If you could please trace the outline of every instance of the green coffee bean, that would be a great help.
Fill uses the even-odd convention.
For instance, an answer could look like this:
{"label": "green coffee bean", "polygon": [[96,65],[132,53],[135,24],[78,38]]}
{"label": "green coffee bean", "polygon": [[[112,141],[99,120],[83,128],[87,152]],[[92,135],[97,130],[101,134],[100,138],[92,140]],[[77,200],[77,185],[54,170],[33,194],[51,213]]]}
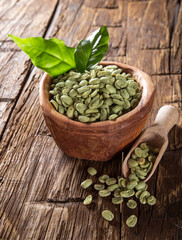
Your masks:
{"label": "green coffee bean", "polygon": [[58,108],[58,112],[62,114],[64,114],[64,107],[59,105]]}
{"label": "green coffee bean", "polygon": [[154,155],[150,155],[149,154],[148,159],[150,162],[155,161],[156,157]]}
{"label": "green coffee bean", "polygon": [[76,85],[73,85],[73,89],[75,90],[79,88],[80,86],[78,84],[74,84]]}
{"label": "green coffee bean", "polygon": [[137,173],[136,172],[137,177],[141,180],[144,180],[145,178],[146,177],[141,175]]}
{"label": "green coffee bean", "polygon": [[88,109],[85,111],[85,115],[86,114],[98,113],[100,111],[97,109]]}
{"label": "green coffee bean", "polygon": [[62,103],[60,99],[60,95],[58,93],[55,97],[56,102],[60,105],[62,105]]}
{"label": "green coffee bean", "polygon": [[116,88],[115,90],[114,86],[108,84],[107,83],[106,88],[109,92],[109,93],[113,94],[116,93]]}
{"label": "green coffee bean", "polygon": [[124,110],[125,109],[129,109],[130,108],[130,104],[129,100],[125,99],[123,99],[124,104],[123,105]]}
{"label": "green coffee bean", "polygon": [[105,100],[105,104],[109,106],[111,106],[113,104],[113,100],[110,98],[109,98]]}
{"label": "green coffee bean", "polygon": [[105,109],[101,109],[101,114],[100,119],[101,121],[105,121],[107,118],[107,110]]}
{"label": "green coffee bean", "polygon": [[102,88],[101,91],[102,92],[107,94],[111,94],[110,93],[106,88]]}
{"label": "green coffee bean", "polygon": [[121,182],[122,187],[126,188],[125,187],[127,186],[128,180],[127,179],[123,179]]}
{"label": "green coffee bean", "polygon": [[105,181],[107,185],[112,185],[116,183],[118,181],[114,178],[107,178],[106,181]]}
{"label": "green coffee bean", "polygon": [[134,88],[132,89],[137,90],[139,87],[138,83],[133,80],[134,81],[130,82],[128,80],[128,83],[129,87]]}
{"label": "green coffee bean", "polygon": [[112,203],[115,204],[121,204],[123,202],[123,198],[120,196],[118,197],[116,197],[112,198]]}
{"label": "green coffee bean", "polygon": [[89,117],[89,122],[95,122],[96,120],[96,118],[94,117]]}
{"label": "green coffee bean", "polygon": [[137,186],[138,182],[136,180],[132,180],[128,182],[126,187],[128,188],[126,189],[133,189]]}
{"label": "green coffee bean", "polygon": [[122,181],[125,179],[122,177],[118,177],[118,183],[120,187],[124,187],[122,185]]}
{"label": "green coffee bean", "polygon": [[108,210],[104,210],[103,212],[102,210],[102,217],[108,221],[112,221],[114,218],[114,216],[112,212]]}
{"label": "green coffee bean", "polygon": [[100,190],[99,191],[104,189],[106,187],[102,184],[95,184],[94,187],[96,190]]}
{"label": "green coffee bean", "polygon": [[113,103],[115,103],[115,104],[123,106],[124,104],[124,102],[117,99],[113,99]]}
{"label": "green coffee bean", "polygon": [[108,65],[104,68],[109,69],[117,69],[118,67],[119,66],[112,64],[114,65]]}
{"label": "green coffee bean", "polygon": [[139,101],[137,99],[133,99],[132,101],[131,99],[131,107],[134,108],[137,106]]}
{"label": "green coffee bean", "polygon": [[69,73],[70,77],[71,76],[75,79],[81,77],[81,73],[78,73],[71,71]]}
{"label": "green coffee bean", "polygon": [[114,197],[121,197],[120,193],[121,193],[122,190],[119,188],[115,190],[114,193]]}
{"label": "green coffee bean", "polygon": [[107,175],[103,175],[98,178],[99,182],[104,183],[105,183],[108,178],[109,180],[109,176]]}
{"label": "green coffee bean", "polygon": [[71,89],[69,93],[69,96],[72,98],[76,96],[77,95],[77,91],[73,89]]}
{"label": "green coffee bean", "polygon": [[77,110],[75,110],[74,113],[74,117],[77,118],[78,118],[79,115]]}
{"label": "green coffee bean", "polygon": [[129,201],[125,204],[131,209],[135,209],[137,206],[137,204],[135,200],[130,199],[131,200],[127,200]]}
{"label": "green coffee bean", "polygon": [[149,172],[151,171],[153,167],[153,163],[151,161],[147,170],[147,173],[151,173]]}
{"label": "green coffee bean", "polygon": [[54,90],[50,90],[49,93],[49,94],[54,96],[55,94],[56,96],[57,92],[54,88]]}
{"label": "green coffee bean", "polygon": [[85,114],[84,113],[87,108],[87,106],[85,104],[81,103],[77,103],[75,106],[76,110],[81,114]]}
{"label": "green coffee bean", "polygon": [[92,90],[91,89],[87,91],[85,91],[82,95],[81,94],[82,98],[84,98],[84,99],[88,97]]}
{"label": "green coffee bean", "polygon": [[124,99],[120,96],[122,95],[116,94],[111,94],[110,96],[114,99],[122,100]]}
{"label": "green coffee bean", "polygon": [[137,190],[141,190],[145,189],[145,188],[147,184],[145,182],[141,181],[135,186],[136,191]]}
{"label": "green coffee bean", "polygon": [[70,89],[71,89],[74,83],[68,79],[65,83],[65,86]]}
{"label": "green coffee bean", "polygon": [[107,188],[108,190],[112,192],[119,188],[119,185],[117,184],[112,184],[114,185],[109,185]]}
{"label": "green coffee bean", "polygon": [[83,123],[89,122],[90,118],[89,120],[89,117],[81,115],[78,117],[78,120]]}
{"label": "green coffee bean", "polygon": [[83,93],[89,90],[90,90],[89,86],[84,86],[77,88],[78,93],[82,94]]}
{"label": "green coffee bean", "polygon": [[137,161],[140,166],[144,165],[145,163],[145,158],[138,158]]}
{"label": "green coffee bean", "polygon": [[103,66],[102,65],[98,65],[95,67],[95,71],[98,71],[102,70]]}
{"label": "green coffee bean", "polygon": [[88,195],[83,202],[84,205],[88,205],[91,204],[93,197],[92,199],[92,195]]}
{"label": "green coffee bean", "polygon": [[91,167],[90,166],[87,170],[88,173],[92,176],[96,175],[97,174],[97,170],[95,168]]}
{"label": "green coffee bean", "polygon": [[112,107],[112,112],[116,114],[120,112],[118,111],[120,111],[124,108],[123,107],[119,105],[115,105],[117,106]]}
{"label": "green coffee bean", "polygon": [[85,189],[91,186],[93,182],[91,179],[87,179],[81,183],[81,187],[84,189]]}
{"label": "green coffee bean", "polygon": [[82,86],[88,85],[88,81],[87,80],[83,80],[81,81],[80,81],[79,85]]}
{"label": "green coffee bean", "polygon": [[89,105],[91,101],[91,97],[88,97],[85,101],[85,105],[88,106]]}
{"label": "green coffee bean", "polygon": [[89,85],[89,88],[92,89],[96,89],[100,88],[100,85],[99,84],[95,85],[97,84],[93,85]]}
{"label": "green coffee bean", "polygon": [[136,175],[137,174],[141,176],[145,176],[144,177],[148,174],[146,172],[140,169],[137,169],[136,171]]}
{"label": "green coffee bean", "polygon": [[137,147],[136,147],[134,151],[134,154],[138,157],[142,157],[142,152],[143,152],[141,148]]}
{"label": "green coffee bean", "polygon": [[98,77],[101,78],[99,77],[110,76],[111,74],[111,72],[109,71],[104,70],[106,71],[99,71],[97,74]]}
{"label": "green coffee bean", "polygon": [[72,105],[73,103],[73,102],[72,98],[66,95],[62,95],[61,98],[62,102],[66,103],[68,105]]}
{"label": "green coffee bean", "polygon": [[138,182],[139,180],[139,178],[133,173],[131,173],[128,178],[129,178],[130,181],[134,180]]}
{"label": "green coffee bean", "polygon": [[110,95],[109,94],[103,93],[103,95],[105,99],[110,98]]}
{"label": "green coffee bean", "polygon": [[131,189],[130,191],[130,189],[128,190],[121,191],[120,195],[122,196],[120,197],[127,198],[132,197],[135,193],[135,191]]}
{"label": "green coffee bean", "polygon": [[70,90],[70,88],[66,88],[62,89],[62,94],[67,96]]}
{"label": "green coffee bean", "polygon": [[127,86],[129,87],[126,88],[130,96],[134,96],[136,94],[135,90],[131,87]]}
{"label": "green coffee bean", "polygon": [[144,190],[139,190],[135,193],[135,196],[138,200],[141,194]]}
{"label": "green coffee bean", "polygon": [[72,105],[68,107],[67,113],[66,113],[68,118],[72,119],[74,115],[74,110],[75,110],[73,105]]}
{"label": "green coffee bean", "polygon": [[144,169],[149,167],[150,163],[151,162],[146,162],[142,165],[139,166],[143,169]]}
{"label": "green coffee bean", "polygon": [[131,156],[132,158],[132,159],[136,160],[137,158],[137,157],[133,152]]}
{"label": "green coffee bean", "polygon": [[149,192],[145,190],[145,191],[142,192],[139,198],[141,204],[146,204],[147,203],[147,199],[150,195],[150,193]]}
{"label": "green coffee bean", "polygon": [[143,150],[142,153],[142,157],[146,158],[148,156],[148,152]]}
{"label": "green coffee bean", "polygon": [[118,70],[114,70],[111,75],[112,76],[116,76],[116,74],[120,74],[122,71],[122,69],[116,69]]}
{"label": "green coffee bean", "polygon": [[149,148],[146,143],[141,143],[140,146],[141,149],[145,151],[149,151]]}
{"label": "green coffee bean", "polygon": [[108,77],[101,77],[100,80],[101,83],[108,84],[110,83],[110,78]]}
{"label": "green coffee bean", "polygon": [[58,109],[58,103],[52,99],[51,101],[50,99],[50,102],[54,107],[57,111]]}
{"label": "green coffee bean", "polygon": [[138,166],[138,162],[136,160],[130,159],[128,161],[128,166],[131,168],[136,168],[134,167]]}
{"label": "green coffee bean", "polygon": [[56,84],[56,88],[63,88],[65,86],[65,82],[60,82]]}
{"label": "green coffee bean", "polygon": [[112,192],[107,189],[103,189],[105,190],[101,190],[100,189],[99,194],[101,197],[106,197],[110,195],[111,193]]}
{"label": "green coffee bean", "polygon": [[117,114],[113,114],[109,116],[109,120],[113,120],[117,118],[119,116]]}
{"label": "green coffee bean", "polygon": [[82,74],[81,79],[85,80],[91,77],[90,76],[90,75],[86,73],[84,74]]}
{"label": "green coffee bean", "polygon": [[137,217],[135,215],[131,215],[126,221],[127,226],[130,227],[134,227],[136,225],[137,221]]}
{"label": "green coffee bean", "polygon": [[[127,82],[125,78],[121,78],[121,79],[116,81],[115,84],[116,88],[118,89],[125,88],[127,86]],[[117,80],[117,76],[116,74],[116,78]]]}
{"label": "green coffee bean", "polygon": [[147,204],[152,205],[154,205],[156,202],[156,198],[153,196],[149,196],[147,199]]}

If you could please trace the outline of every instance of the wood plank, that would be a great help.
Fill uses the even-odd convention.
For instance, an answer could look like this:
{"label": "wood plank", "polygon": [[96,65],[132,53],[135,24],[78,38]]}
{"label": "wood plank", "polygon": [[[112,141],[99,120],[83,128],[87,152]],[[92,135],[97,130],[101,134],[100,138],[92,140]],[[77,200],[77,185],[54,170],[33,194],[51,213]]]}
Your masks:
{"label": "wood plank", "polygon": [[118,8],[118,1],[116,0],[103,0],[97,1],[89,0],[85,0],[84,4],[88,7],[91,8],[105,8],[103,9],[107,8],[111,9]]}
{"label": "wood plank", "polygon": [[159,49],[154,50],[146,49],[137,51],[135,48],[130,48],[127,52],[126,58],[129,65],[132,65],[149,74],[169,74],[169,54],[170,50],[168,49]]}
{"label": "wood plank", "polygon": [[182,19],[182,3],[181,5],[179,0],[179,3],[176,8],[176,15],[174,20],[173,33],[172,37],[171,38],[171,52],[170,65],[170,69],[172,73],[182,73],[182,29],[181,25]]}
{"label": "wood plank", "polygon": [[118,1],[118,8],[114,9],[97,9],[97,10],[93,23],[93,25],[97,26],[101,26],[105,25],[109,27],[122,27],[126,26],[127,14],[127,9],[128,3],[126,2]]}
{"label": "wood plank", "polygon": [[[1,1],[1,8],[2,10],[0,14],[0,47],[0,69],[1,73],[0,78],[0,103],[1,113],[3,116],[3,120],[1,120],[0,137],[3,132],[3,129],[7,121],[18,96],[20,93],[26,81],[29,74],[30,69],[32,65],[30,61],[28,56],[24,53],[12,42],[8,36],[9,33],[13,34],[17,36],[24,37],[33,36],[42,36],[46,33],[46,28],[54,10],[57,2],[57,0],[47,1],[43,4],[34,0],[30,1],[10,1]],[[12,104],[3,103],[4,99],[12,99]],[[39,24],[41,19],[41,25]]]}
{"label": "wood plank", "polygon": [[[82,0],[77,1],[73,2],[72,0],[68,1],[66,1],[62,7],[62,2],[58,7],[58,9],[57,14],[54,19],[52,23],[53,26],[50,31],[48,31],[47,37],[53,36],[58,38],[64,41],[66,45],[74,47],[84,38],[85,38],[89,30],[93,20],[95,13],[94,9],[89,8],[84,5],[84,1]],[[85,19],[85,21],[82,20]]]}
{"label": "wood plank", "polygon": [[149,121],[148,122],[147,126],[154,123],[155,118],[158,111],[161,106],[169,104],[177,108],[180,114],[179,122],[178,123],[170,132],[168,136],[169,138],[169,144],[168,149],[175,150],[173,149],[178,149],[182,148],[182,113],[181,111],[182,107],[181,86],[182,76],[180,75],[161,75],[157,76],[152,76],[152,79],[156,88],[156,98],[155,96],[154,104]]}
{"label": "wood plank", "polygon": [[[1,135],[3,131],[6,124],[6,121],[11,111],[12,106],[13,104],[13,100],[9,99],[4,99],[3,102],[0,102],[0,135]],[[4,102],[5,101],[7,102]]]}
{"label": "wood plank", "polygon": [[[138,3],[136,8],[136,2],[129,2],[128,5],[128,47],[134,49],[132,48],[143,49],[161,49],[170,47],[170,31],[172,27],[175,10],[176,5],[178,1],[167,1],[162,0],[158,1],[151,1],[147,2],[143,1]],[[159,14],[161,12],[164,14]],[[167,6],[170,5],[170,7]],[[132,40],[135,39],[135,41]],[[170,10],[170,15],[169,13]]]}

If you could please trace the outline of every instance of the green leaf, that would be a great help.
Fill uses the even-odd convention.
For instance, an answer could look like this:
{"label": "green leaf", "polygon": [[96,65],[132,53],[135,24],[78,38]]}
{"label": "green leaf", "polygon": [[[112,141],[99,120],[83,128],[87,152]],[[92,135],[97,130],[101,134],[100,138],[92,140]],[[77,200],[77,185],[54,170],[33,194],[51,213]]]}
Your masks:
{"label": "green leaf", "polygon": [[108,49],[109,36],[106,25],[97,30],[92,33],[91,34],[88,38],[82,40],[76,47],[74,55],[76,63],[76,67],[78,72],[84,72],[86,68],[88,70],[89,70],[94,68],[102,59],[106,53]]}
{"label": "green leaf", "polygon": [[76,67],[74,57],[74,53],[75,49],[70,47],[67,47],[62,40],[61,40],[54,38],[47,40],[40,37],[23,38],[19,38],[9,34],[8,36],[29,56],[35,66],[43,70],[48,73],[51,77],[55,77],[67,71]]}

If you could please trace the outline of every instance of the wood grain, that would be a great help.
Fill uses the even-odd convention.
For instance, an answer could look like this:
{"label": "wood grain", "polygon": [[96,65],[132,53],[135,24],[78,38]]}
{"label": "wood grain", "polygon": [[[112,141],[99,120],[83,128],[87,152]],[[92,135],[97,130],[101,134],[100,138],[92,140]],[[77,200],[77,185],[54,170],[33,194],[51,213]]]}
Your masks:
{"label": "wood grain", "polygon": [[[181,85],[182,77],[181,61],[182,31],[181,27],[182,7],[181,1],[173,0],[119,1],[73,0],[60,1],[32,0],[28,1],[2,0],[0,4],[0,72],[0,134],[1,138],[0,149],[0,239],[7,240],[31,239],[64,240],[114,240],[126,240],[130,239],[143,240],[180,240],[182,236],[182,230],[173,225],[166,212],[165,207],[181,198],[182,180],[181,176],[182,168],[182,89]],[[154,207],[140,206],[136,211],[139,220],[136,228],[130,229],[126,226],[125,220],[132,213],[124,203],[120,210],[111,204],[110,199],[101,200],[93,189],[83,191],[80,187],[80,183],[88,177],[86,169],[91,165],[98,169],[98,174],[107,173],[113,177],[121,174],[121,156],[116,156],[112,161],[105,163],[87,161],[68,157],[57,148],[46,126],[39,106],[38,95],[39,82],[42,76],[42,71],[33,68],[27,56],[22,52],[8,39],[7,34],[11,33],[23,37],[31,36],[58,37],[70,46],[74,46],[85,36],[103,24],[109,25],[108,29],[111,36],[110,48],[105,60],[118,61],[136,66],[152,75],[152,79],[157,89],[156,97],[148,125],[152,124],[158,110],[162,105],[170,104],[178,108],[180,112],[180,120],[178,125],[173,128],[169,134],[169,146],[159,165],[158,170],[149,182],[149,189],[157,198],[157,203]],[[100,214],[103,208],[111,209],[115,214],[114,223],[108,223],[101,218]],[[88,208],[82,205],[82,199],[90,192],[94,195],[94,204]]]}

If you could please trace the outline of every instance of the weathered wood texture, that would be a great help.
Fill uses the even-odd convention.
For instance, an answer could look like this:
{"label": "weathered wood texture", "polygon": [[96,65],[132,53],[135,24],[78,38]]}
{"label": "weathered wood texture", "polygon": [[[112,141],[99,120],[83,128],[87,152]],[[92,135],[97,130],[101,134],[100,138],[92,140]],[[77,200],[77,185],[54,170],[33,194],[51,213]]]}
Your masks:
{"label": "weathered wood texture", "polygon": [[[182,100],[182,66],[181,62],[182,46],[182,2],[175,0],[128,1],[114,0],[101,1],[91,0],[54,0],[50,1],[44,0],[8,0],[1,0],[0,5],[0,94],[0,135],[1,141],[0,154],[0,239],[26,239],[97,240],[107,239],[124,240],[132,239],[141,240],[180,240],[182,236],[182,231],[171,223],[166,211],[165,207],[182,197],[182,114],[181,110]],[[178,125],[173,128],[169,135],[169,147],[160,164],[158,170],[149,182],[149,189],[157,196],[157,203],[155,207],[141,206],[136,210],[139,221],[136,228],[129,229],[124,222],[131,212],[124,204],[120,210],[109,202],[111,200],[99,199],[94,190],[86,191],[80,190],[80,183],[88,176],[86,170],[90,166],[97,167],[99,174],[107,173],[113,176],[121,175],[121,155],[106,163],[94,162],[70,158],[57,148],[45,125],[39,105],[38,94],[39,82],[43,72],[33,67],[29,59],[8,37],[8,33],[23,37],[33,36],[58,37],[70,46],[74,46],[88,34],[101,25],[107,25],[110,35],[110,49],[105,59],[122,62],[136,66],[151,75],[156,87],[156,97],[153,109],[148,125],[152,123],[159,108],[166,103],[177,107],[180,112],[180,120]],[[101,218],[101,211],[105,208],[111,209],[115,214],[115,218],[112,223],[108,223]],[[95,199],[94,204],[89,207],[83,206],[82,201],[88,192],[93,192]]]}

